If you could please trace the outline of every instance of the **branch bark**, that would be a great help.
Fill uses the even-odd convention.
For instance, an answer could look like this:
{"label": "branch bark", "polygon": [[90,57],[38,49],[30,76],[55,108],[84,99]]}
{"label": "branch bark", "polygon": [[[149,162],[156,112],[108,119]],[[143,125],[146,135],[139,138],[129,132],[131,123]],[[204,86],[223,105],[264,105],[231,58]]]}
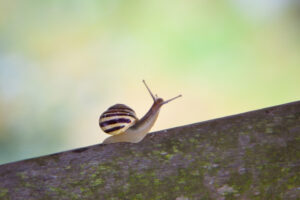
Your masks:
{"label": "branch bark", "polygon": [[198,199],[300,199],[300,101],[291,103],[213,120],[165,130],[149,134],[143,141],[137,144],[121,143],[105,145],[101,144],[3,165],[0,166],[0,199],[14,200],[57,199],[63,200],[76,199],[175,199],[179,200]]}

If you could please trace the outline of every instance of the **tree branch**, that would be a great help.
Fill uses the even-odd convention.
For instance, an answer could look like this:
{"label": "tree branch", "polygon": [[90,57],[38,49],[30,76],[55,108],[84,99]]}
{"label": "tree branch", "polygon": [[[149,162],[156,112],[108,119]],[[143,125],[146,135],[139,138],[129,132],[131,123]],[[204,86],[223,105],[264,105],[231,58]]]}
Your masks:
{"label": "tree branch", "polygon": [[17,162],[0,166],[0,199],[17,200],[30,199],[94,199],[195,199],[299,199],[300,192],[300,101],[228,117],[226,117],[161,131],[149,134],[143,141],[137,144],[121,143],[105,145],[101,144]]}

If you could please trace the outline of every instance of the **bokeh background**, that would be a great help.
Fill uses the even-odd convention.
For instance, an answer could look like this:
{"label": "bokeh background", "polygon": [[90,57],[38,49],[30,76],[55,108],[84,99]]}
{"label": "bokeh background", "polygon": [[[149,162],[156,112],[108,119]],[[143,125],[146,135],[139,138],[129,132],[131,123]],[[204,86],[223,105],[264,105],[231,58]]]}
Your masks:
{"label": "bokeh background", "polygon": [[49,1],[35,0],[0,0],[0,163],[5,163],[99,143],[107,136],[98,128],[98,117],[102,112],[115,103],[124,103],[133,108],[140,118],[151,107],[152,100],[142,83],[142,79],[146,80],[151,89],[161,97],[169,98],[182,93],[183,97],[163,107],[158,120],[153,130],[160,130],[289,102],[300,100],[300,4],[298,0],[189,0],[185,1],[175,0],[53,0]]}

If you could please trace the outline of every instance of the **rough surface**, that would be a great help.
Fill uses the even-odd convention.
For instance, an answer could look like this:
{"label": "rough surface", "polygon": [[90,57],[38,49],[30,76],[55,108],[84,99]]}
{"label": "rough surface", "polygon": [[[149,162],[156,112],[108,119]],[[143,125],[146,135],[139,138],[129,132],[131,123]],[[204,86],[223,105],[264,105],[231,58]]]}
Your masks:
{"label": "rough surface", "polygon": [[63,200],[76,199],[131,199],[175,200],[210,199],[300,199],[300,101],[292,103],[227,117],[175,128],[150,134],[141,142],[137,144],[122,143],[105,145],[101,144],[51,155],[8,164],[0,166],[0,199],[14,200],[57,199]]}

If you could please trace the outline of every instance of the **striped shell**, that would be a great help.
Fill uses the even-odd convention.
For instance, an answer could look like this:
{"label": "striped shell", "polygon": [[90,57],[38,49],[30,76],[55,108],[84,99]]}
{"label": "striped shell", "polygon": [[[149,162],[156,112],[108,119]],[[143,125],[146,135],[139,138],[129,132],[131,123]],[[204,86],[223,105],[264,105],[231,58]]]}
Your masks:
{"label": "striped shell", "polygon": [[122,133],[128,129],[130,127],[135,124],[137,120],[138,120],[134,111],[129,107],[123,104],[117,104],[115,105],[110,107],[100,116],[99,121],[99,125],[102,130],[106,133],[112,135],[117,135]]}

